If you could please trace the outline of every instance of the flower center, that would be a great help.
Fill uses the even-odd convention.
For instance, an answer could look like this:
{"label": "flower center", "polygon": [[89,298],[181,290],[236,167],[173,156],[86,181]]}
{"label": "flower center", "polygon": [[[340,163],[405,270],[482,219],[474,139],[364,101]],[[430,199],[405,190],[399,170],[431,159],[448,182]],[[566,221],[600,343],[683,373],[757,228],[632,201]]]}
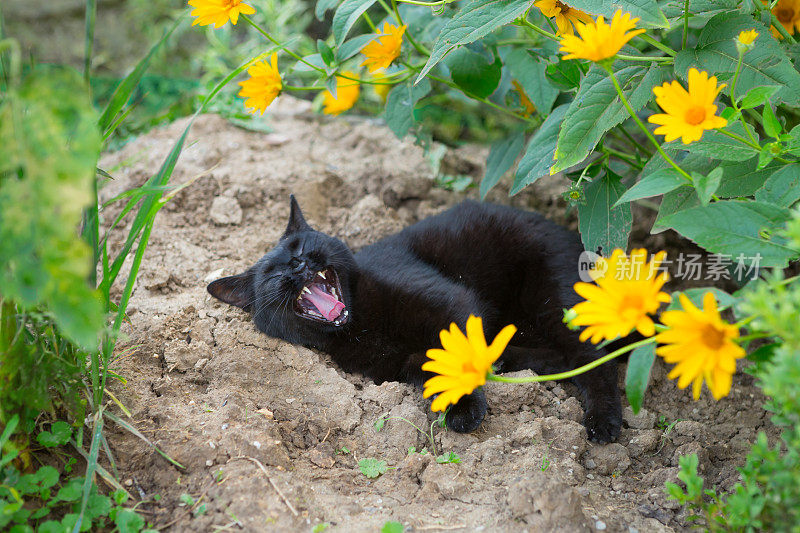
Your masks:
{"label": "flower center", "polygon": [[794,17],[795,13],[793,8],[789,7],[781,7],[775,10],[775,14],[777,19],[782,23],[788,23],[792,21]]}
{"label": "flower center", "polygon": [[638,320],[641,315],[642,315],[644,306],[642,296],[639,294],[629,294],[624,295],[620,307],[620,315],[626,320]]}
{"label": "flower center", "polygon": [[239,5],[240,4],[242,0],[224,0],[224,4],[226,9],[230,9],[235,7]]}
{"label": "flower center", "polygon": [[702,123],[706,117],[706,110],[702,107],[696,106],[688,109],[685,114],[685,120],[688,124],[693,125],[698,125]]}
{"label": "flower center", "polygon": [[703,343],[710,349],[715,351],[721,348],[725,339],[724,331],[718,329],[712,325],[708,324],[703,327],[700,337]]}
{"label": "flower center", "polygon": [[567,13],[571,8],[567,5],[557,0],[556,0],[555,5],[555,6],[561,10],[561,14],[566,15]]}

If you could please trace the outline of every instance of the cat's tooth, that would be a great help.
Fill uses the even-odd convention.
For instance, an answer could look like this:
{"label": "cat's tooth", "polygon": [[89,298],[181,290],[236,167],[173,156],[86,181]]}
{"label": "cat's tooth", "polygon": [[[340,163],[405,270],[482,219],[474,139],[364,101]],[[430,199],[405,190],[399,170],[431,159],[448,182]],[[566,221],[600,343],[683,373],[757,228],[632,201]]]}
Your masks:
{"label": "cat's tooth", "polygon": [[326,279],[326,277],[322,271],[320,271],[319,270],[318,275],[324,279]]}
{"label": "cat's tooth", "polygon": [[311,294],[311,291],[307,288],[309,287],[303,287],[302,292],[305,293]]}

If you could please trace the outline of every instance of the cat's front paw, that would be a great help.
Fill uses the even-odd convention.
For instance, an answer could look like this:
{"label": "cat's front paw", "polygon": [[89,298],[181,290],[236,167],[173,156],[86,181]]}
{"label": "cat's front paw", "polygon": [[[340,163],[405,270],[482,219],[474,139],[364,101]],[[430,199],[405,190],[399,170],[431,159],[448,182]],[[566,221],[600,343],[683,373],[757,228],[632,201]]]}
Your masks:
{"label": "cat's front paw", "polygon": [[584,417],[584,422],[589,440],[603,444],[616,441],[619,435],[622,419],[620,413],[596,410],[589,410]]}
{"label": "cat's front paw", "polygon": [[483,392],[477,391],[471,394],[464,396],[454,405],[449,410],[446,415],[445,420],[448,428],[460,433],[468,433],[476,430],[480,425],[486,414],[488,405]]}

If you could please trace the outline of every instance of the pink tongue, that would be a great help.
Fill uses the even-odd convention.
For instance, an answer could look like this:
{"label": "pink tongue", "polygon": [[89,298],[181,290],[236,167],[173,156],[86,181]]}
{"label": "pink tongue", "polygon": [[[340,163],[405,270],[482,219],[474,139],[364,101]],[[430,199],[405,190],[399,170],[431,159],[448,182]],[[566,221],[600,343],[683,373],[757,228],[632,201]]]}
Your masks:
{"label": "pink tongue", "polygon": [[317,286],[310,287],[311,294],[306,294],[306,297],[328,321],[332,321],[338,318],[345,306],[342,302],[338,301],[335,297],[323,291]]}

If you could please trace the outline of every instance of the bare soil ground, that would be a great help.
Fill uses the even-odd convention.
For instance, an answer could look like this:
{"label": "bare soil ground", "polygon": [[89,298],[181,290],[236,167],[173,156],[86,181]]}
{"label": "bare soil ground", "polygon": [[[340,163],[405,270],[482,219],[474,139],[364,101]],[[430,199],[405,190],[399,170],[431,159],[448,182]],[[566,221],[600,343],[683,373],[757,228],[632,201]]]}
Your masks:
{"label": "bare soil ground", "polygon": [[[409,453],[409,447],[432,451],[432,444],[410,424],[391,418],[378,433],[373,424],[383,415],[402,417],[424,429],[435,420],[419,390],[394,382],[378,385],[338,370],[325,355],[258,334],[245,313],[211,300],[204,288],[213,278],[242,271],[273,245],[286,225],[289,193],[296,193],[310,223],[358,248],[455,203],[465,195],[432,188],[431,168],[420,149],[370,120],[341,118],[332,120],[311,115],[304,102],[282,98],[270,112],[275,132],[267,134],[239,130],[213,115],[197,120],[172,182],[178,184],[202,175],[160,212],[131,302],[130,317],[114,368],[128,380],[112,387],[144,434],[186,468],[174,467],[138,438],[122,430],[112,430],[111,441],[123,478],[133,495],[149,500],[138,507],[153,524],[170,531],[310,531],[318,523],[329,522],[332,532],[378,531],[387,520],[400,521],[410,531],[669,531],[687,528],[686,512],[664,496],[664,481],[676,479],[678,457],[694,451],[709,482],[727,488],[739,478],[736,470],[758,430],[773,431],[750,375],[738,373],[730,396],[717,403],[707,396],[696,402],[666,377],[667,369],[657,361],[643,409],[637,417],[627,408],[620,442],[601,446],[588,442],[581,422],[582,410],[570,383],[550,383],[521,386],[492,383],[485,386],[491,409],[479,431],[461,435],[436,426],[432,429],[437,453],[456,452],[461,464],[439,464],[431,454]],[[101,165],[117,178],[102,191],[106,198],[143,182],[156,171],[186,123],[182,121],[153,132],[104,157]],[[559,196],[564,180],[547,178],[510,200],[502,189],[492,193],[491,200],[541,211],[560,223],[576,226]],[[443,161],[449,171],[481,176],[485,151],[476,147],[451,150]],[[667,234],[647,238],[647,224],[634,232],[634,244],[671,248],[678,241]],[[357,460],[370,457],[387,461],[390,470],[375,480],[359,472]],[[193,508],[180,501],[185,492],[197,502]],[[122,230],[111,238],[118,245]]]}

